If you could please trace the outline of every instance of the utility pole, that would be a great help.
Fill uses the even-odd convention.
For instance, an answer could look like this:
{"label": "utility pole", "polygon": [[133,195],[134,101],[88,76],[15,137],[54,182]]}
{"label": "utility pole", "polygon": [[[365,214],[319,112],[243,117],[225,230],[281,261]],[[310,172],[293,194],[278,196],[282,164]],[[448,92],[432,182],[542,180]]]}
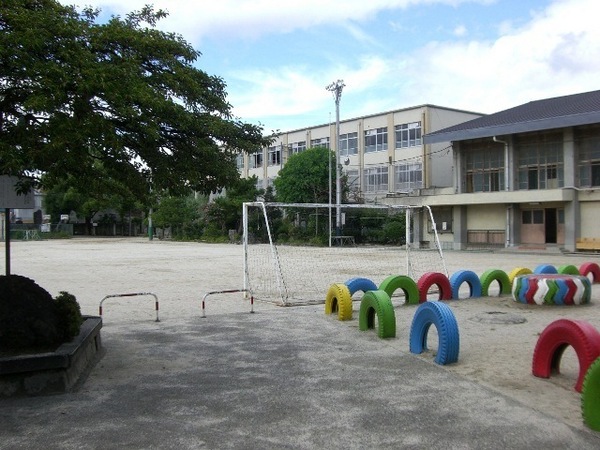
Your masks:
{"label": "utility pole", "polygon": [[345,86],[343,80],[337,80],[326,87],[327,90],[333,93],[336,107],[336,143],[335,147],[336,161],[336,236],[340,236],[342,227],[341,214],[341,176],[340,153],[339,145],[340,141],[340,120],[339,107],[342,91]]}

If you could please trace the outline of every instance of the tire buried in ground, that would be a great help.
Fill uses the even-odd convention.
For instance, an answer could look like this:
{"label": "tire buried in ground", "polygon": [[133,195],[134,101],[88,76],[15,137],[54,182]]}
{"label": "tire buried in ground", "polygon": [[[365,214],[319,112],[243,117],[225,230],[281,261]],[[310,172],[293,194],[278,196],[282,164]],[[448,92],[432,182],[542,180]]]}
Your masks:
{"label": "tire buried in ground", "polygon": [[361,291],[364,293],[371,290],[377,290],[377,285],[371,280],[367,278],[358,277],[352,278],[345,282],[345,283],[349,290],[352,297],[356,292]]}
{"label": "tire buried in ground", "polygon": [[600,431],[600,358],[597,358],[590,366],[587,371],[584,378],[581,394],[581,407],[584,423],[590,428],[595,431]]}
{"label": "tire buried in ground", "polygon": [[571,346],[576,353],[579,363],[579,375],[575,387],[576,392],[581,392],[585,375],[589,367],[600,355],[600,334],[597,329],[588,322],[579,320],[558,319],[546,327],[540,335],[534,349],[532,364],[532,374],[537,377],[544,378],[549,378],[552,372],[559,373],[561,358],[567,347]]}
{"label": "tire buried in ground", "polygon": [[330,287],[327,293],[325,303],[325,314],[331,314],[337,312],[339,321],[352,320],[352,300],[350,292],[347,286],[342,283],[333,283]]}
{"label": "tire buried in ground", "polygon": [[438,334],[438,351],[434,361],[438,364],[443,365],[457,362],[459,353],[459,333],[457,321],[450,307],[444,303],[438,302],[425,302],[418,307],[413,319],[410,331],[409,346],[410,344],[410,353],[419,354],[427,349],[427,335],[432,324],[436,327]]}
{"label": "tire buried in ground", "polygon": [[478,298],[482,296],[482,289],[481,282],[477,274],[472,271],[468,270],[459,270],[452,275],[449,280],[451,288],[452,294],[452,299],[459,299],[459,291],[462,284],[466,282],[468,284],[470,291],[469,297],[474,298]]}
{"label": "tire buried in ground", "polygon": [[452,297],[452,289],[448,277],[442,273],[436,272],[427,272],[420,277],[417,283],[417,285],[419,292],[419,302],[422,303],[427,301],[427,295],[430,288],[435,284],[439,290],[439,300],[450,300]]}
{"label": "tire buried in ground", "polygon": [[481,295],[485,297],[489,295],[489,288],[491,284],[495,281],[497,281],[500,289],[499,292],[500,295],[507,295],[511,293],[511,283],[507,274],[507,273],[502,270],[498,269],[489,269],[482,274],[480,278],[481,286]]}
{"label": "tire buried in ground", "polygon": [[391,298],[395,291],[401,289],[404,293],[406,304],[419,304],[419,291],[417,285],[413,279],[404,275],[392,275],[387,278],[380,284],[379,289],[385,291]]}
{"label": "tire buried in ground", "polygon": [[592,283],[600,283],[600,266],[596,263],[592,262],[588,262],[581,265],[579,269],[580,275],[588,277],[589,274],[591,274],[593,278]]}
{"label": "tire buried in ground", "polygon": [[389,295],[384,290],[373,290],[365,293],[361,301],[359,313],[359,331],[365,331],[375,328],[375,319],[377,319],[377,330],[379,338],[391,338],[396,337],[396,323],[395,312]]}

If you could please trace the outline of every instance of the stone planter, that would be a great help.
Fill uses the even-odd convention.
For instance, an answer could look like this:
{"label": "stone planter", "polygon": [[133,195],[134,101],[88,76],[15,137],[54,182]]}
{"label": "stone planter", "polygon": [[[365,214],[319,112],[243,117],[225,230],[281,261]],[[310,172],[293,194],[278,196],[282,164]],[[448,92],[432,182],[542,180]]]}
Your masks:
{"label": "stone planter", "polygon": [[55,394],[69,392],[79,383],[83,382],[89,371],[102,355],[102,348],[100,331],[102,327],[102,318],[94,316],[84,316],[84,320],[79,333],[72,341],[61,345],[56,351],[44,353],[0,358],[0,398],[13,396]]}

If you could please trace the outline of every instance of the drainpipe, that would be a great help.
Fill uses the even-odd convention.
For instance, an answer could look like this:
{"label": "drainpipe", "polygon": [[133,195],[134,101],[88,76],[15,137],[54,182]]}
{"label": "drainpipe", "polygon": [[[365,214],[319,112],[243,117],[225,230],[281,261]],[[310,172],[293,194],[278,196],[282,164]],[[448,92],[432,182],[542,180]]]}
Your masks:
{"label": "drainpipe", "polygon": [[[493,136],[493,142],[504,144],[504,163],[505,167],[504,174],[505,187],[505,191],[509,191],[510,174],[509,171],[509,146],[507,141],[500,140],[495,136]],[[512,206],[507,204],[506,211],[506,228],[505,235],[506,233],[505,246],[507,249],[510,245],[511,239],[510,231],[511,223],[511,216]]]}

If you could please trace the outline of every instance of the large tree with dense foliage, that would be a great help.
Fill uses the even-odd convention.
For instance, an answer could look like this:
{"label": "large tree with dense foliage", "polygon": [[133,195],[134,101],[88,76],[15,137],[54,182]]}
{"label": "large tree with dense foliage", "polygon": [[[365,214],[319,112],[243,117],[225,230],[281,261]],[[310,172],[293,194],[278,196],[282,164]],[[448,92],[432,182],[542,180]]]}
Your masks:
{"label": "large tree with dense foliage", "polygon": [[0,174],[25,176],[22,189],[30,188],[30,179],[46,188],[66,178],[79,190],[84,190],[97,180],[109,179],[126,187],[138,200],[147,197],[151,187],[156,191],[168,191],[170,195],[185,194],[191,190],[207,193],[229,185],[239,177],[235,162],[236,155],[241,151],[253,152],[267,144],[260,127],[244,123],[232,116],[231,106],[227,101],[224,81],[192,66],[201,55],[178,34],[161,32],[154,26],[166,13],[146,7],[123,18],[116,16],[104,22],[98,22],[99,11],[88,8],[80,11],[51,0],[3,0],[0,4]]}
{"label": "large tree with dense foliage", "polygon": [[277,201],[296,203],[328,203],[330,184],[329,178],[330,172],[333,192],[335,188],[335,168],[334,155],[330,150],[320,147],[315,147],[296,154],[292,155],[274,180]]}

